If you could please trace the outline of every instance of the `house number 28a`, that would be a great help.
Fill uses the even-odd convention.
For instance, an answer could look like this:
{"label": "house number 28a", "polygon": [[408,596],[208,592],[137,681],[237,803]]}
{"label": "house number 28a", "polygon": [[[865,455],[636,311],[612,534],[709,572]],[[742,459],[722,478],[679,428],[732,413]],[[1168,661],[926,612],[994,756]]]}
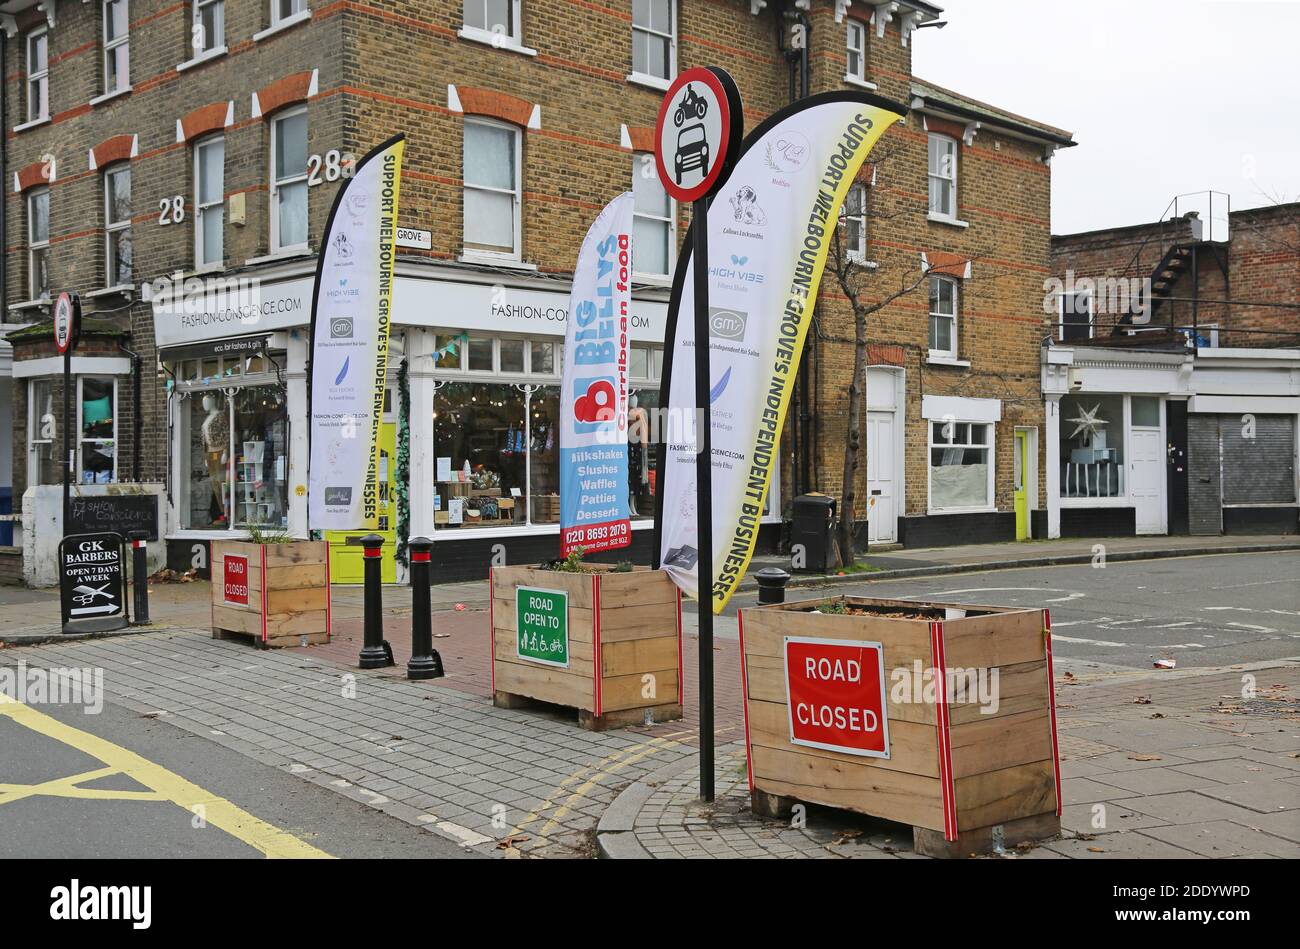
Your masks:
{"label": "house number 28a", "polygon": [[349,154],[345,155],[336,150],[330,150],[323,155],[315,154],[308,157],[308,187],[336,181],[342,178],[351,178],[355,168],[355,157]]}
{"label": "house number 28a", "polygon": [[162,199],[159,204],[160,210],[159,225],[163,226],[182,223],[185,218],[185,198],[181,194],[176,196]]}

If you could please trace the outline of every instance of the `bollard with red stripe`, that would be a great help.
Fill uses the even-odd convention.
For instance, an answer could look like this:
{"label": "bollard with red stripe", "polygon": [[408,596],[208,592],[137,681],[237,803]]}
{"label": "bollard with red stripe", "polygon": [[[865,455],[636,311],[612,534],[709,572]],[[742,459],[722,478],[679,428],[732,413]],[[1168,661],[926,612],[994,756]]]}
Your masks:
{"label": "bollard with red stripe", "polygon": [[444,676],[444,671],[440,655],[433,647],[432,641],[430,588],[431,578],[431,555],[432,541],[425,537],[416,537],[409,540],[410,560],[410,582],[412,594],[412,654],[407,664],[407,678],[413,680],[430,679]]}
{"label": "bollard with red stripe", "polygon": [[364,642],[359,658],[359,667],[363,669],[380,668],[394,665],[391,647],[383,637],[381,558],[383,539],[380,535],[372,533],[360,538],[364,551]]}
{"label": "bollard with red stripe", "polygon": [[132,625],[146,625],[150,624],[148,595],[147,531],[137,529],[129,532],[128,536],[132,551],[133,615]]}

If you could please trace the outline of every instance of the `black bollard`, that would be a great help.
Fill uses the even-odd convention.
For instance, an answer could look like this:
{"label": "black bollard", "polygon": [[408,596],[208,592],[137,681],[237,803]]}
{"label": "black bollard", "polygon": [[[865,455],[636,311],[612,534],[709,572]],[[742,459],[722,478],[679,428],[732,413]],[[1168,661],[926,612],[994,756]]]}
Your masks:
{"label": "black bollard", "polygon": [[132,570],[133,594],[133,625],[146,625],[150,624],[149,608],[147,553],[147,531],[136,529],[128,533],[133,555]]}
{"label": "black bollard", "polygon": [[759,587],[759,604],[779,604],[785,602],[785,587],[791,578],[790,574],[781,568],[773,567],[768,567],[755,572],[755,578]]}
{"label": "black bollard", "polygon": [[381,558],[383,537],[372,533],[361,538],[364,551],[364,640],[359,659],[359,667],[363,669],[380,668],[394,664],[390,645],[383,638]]}
{"label": "black bollard", "polygon": [[418,680],[442,677],[444,673],[441,657],[432,645],[430,582],[432,541],[424,537],[416,537],[409,540],[410,562],[410,582],[412,594],[412,654],[407,664],[407,678],[413,680]]}

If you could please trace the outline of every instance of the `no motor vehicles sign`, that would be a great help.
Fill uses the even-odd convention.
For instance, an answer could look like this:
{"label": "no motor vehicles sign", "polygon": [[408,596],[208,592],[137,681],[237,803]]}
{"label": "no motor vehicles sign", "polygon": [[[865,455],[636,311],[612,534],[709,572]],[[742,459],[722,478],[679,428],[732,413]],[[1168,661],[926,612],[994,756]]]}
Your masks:
{"label": "no motor vehicles sign", "polygon": [[790,720],[791,743],[862,756],[889,758],[883,653],[881,643],[817,638],[786,637],[784,642],[788,709]]}

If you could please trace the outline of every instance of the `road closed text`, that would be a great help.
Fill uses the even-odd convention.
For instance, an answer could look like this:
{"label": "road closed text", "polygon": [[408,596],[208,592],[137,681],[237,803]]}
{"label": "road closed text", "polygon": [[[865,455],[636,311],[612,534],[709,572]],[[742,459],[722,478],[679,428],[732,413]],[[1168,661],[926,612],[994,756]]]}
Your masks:
{"label": "road closed text", "polygon": [[785,661],[792,743],[872,757],[889,757],[887,723],[883,700],[885,694],[881,646],[877,643],[788,637],[785,641]]}

